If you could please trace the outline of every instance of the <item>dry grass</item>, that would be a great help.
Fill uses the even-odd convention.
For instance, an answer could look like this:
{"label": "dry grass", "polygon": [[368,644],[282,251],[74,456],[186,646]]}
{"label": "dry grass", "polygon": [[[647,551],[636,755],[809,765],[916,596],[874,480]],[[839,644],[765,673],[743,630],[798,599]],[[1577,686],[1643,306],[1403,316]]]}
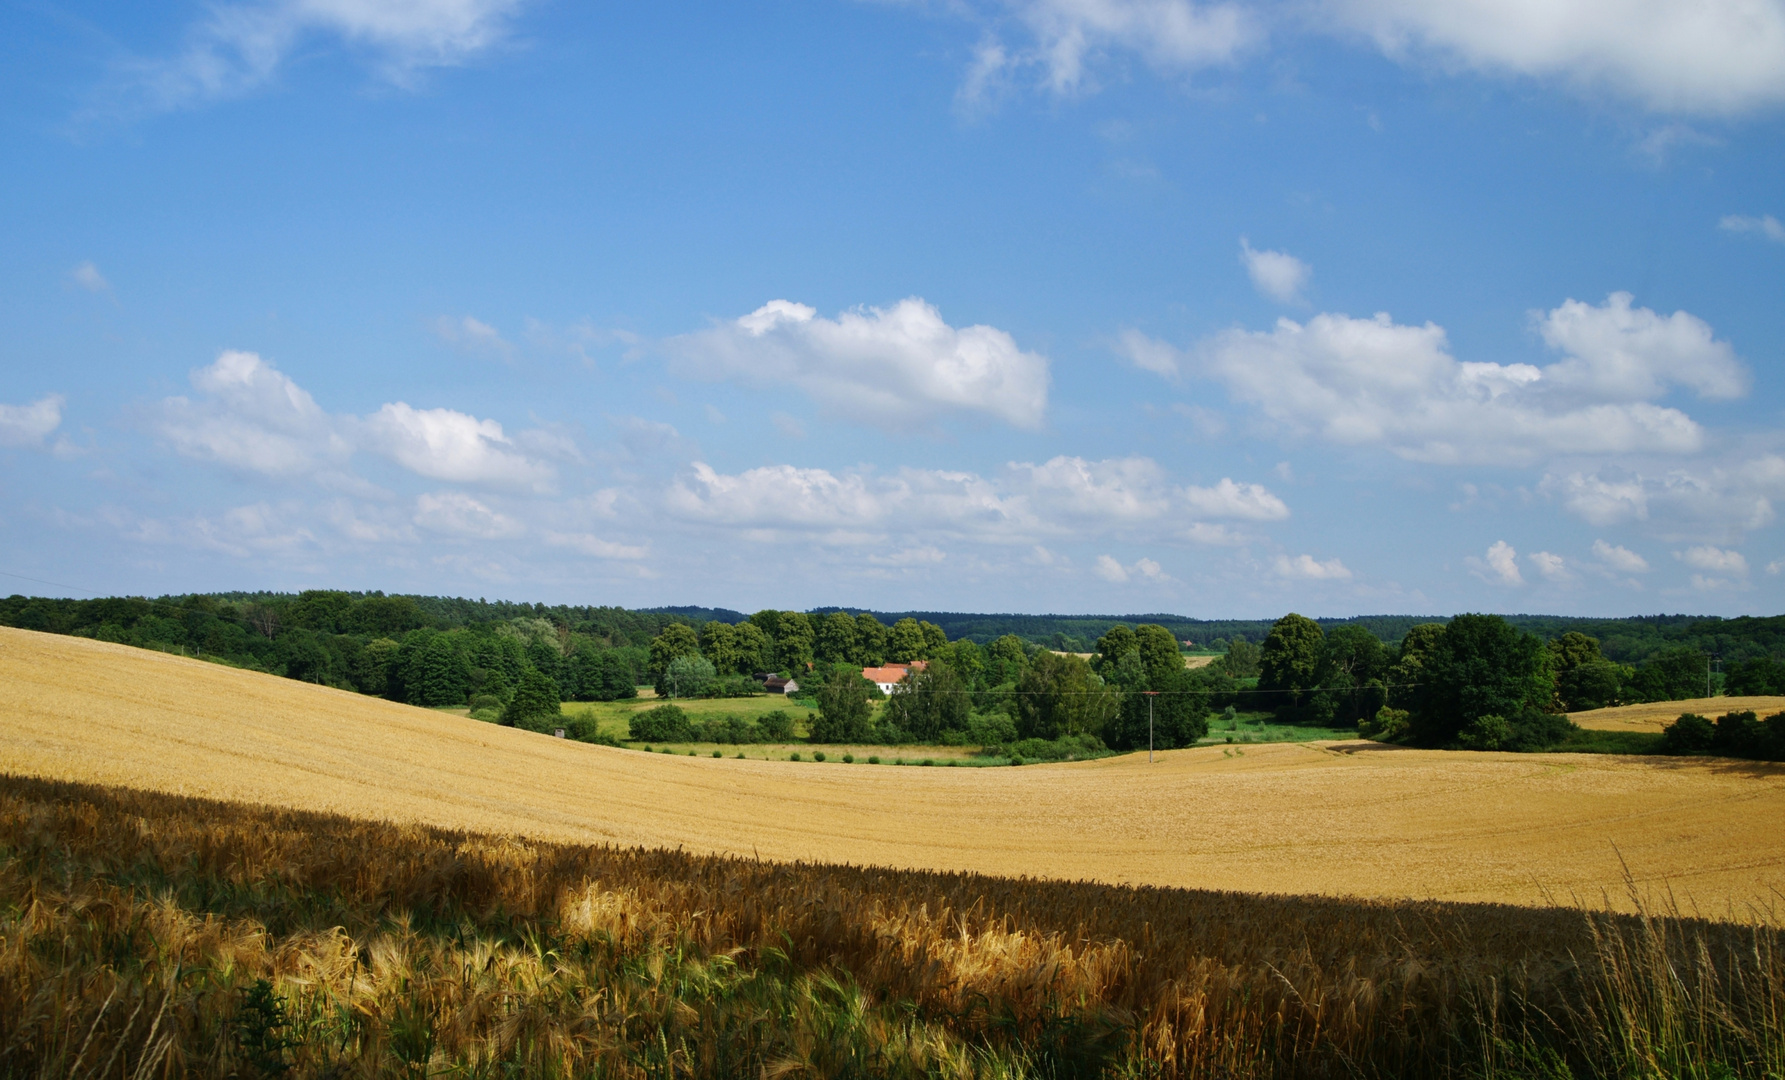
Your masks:
{"label": "dry grass", "polygon": [[80,639],[0,629],[0,682],[8,691],[0,722],[0,769],[14,773],[554,841],[635,845],[802,860],[1265,893],[1547,903],[1625,901],[1623,863],[1651,896],[1670,890],[1688,910],[1739,918],[1785,885],[1785,767],[1751,763],[1577,755],[1466,754],[1399,750],[1365,743],[1201,748],[1167,752],[1150,768],[1141,754],[1078,764],[996,769],[928,769],[674,757],[582,745],[248,672]]}
{"label": "dry grass", "polygon": [[1506,907],[1295,899],[905,872],[549,844],[0,776],[0,1075],[24,1077],[417,1077],[1338,1077],[1775,1077],[1785,1070],[1785,958],[1777,932],[1758,927]]}
{"label": "dry grass", "polygon": [[1698,699],[1621,706],[1571,713],[1568,717],[1581,727],[1596,730],[1639,731],[1660,731],[1684,713],[1694,713],[1713,719],[1727,712],[1752,711],[1762,718],[1785,710],[1785,697],[1767,696],[1724,696]]}

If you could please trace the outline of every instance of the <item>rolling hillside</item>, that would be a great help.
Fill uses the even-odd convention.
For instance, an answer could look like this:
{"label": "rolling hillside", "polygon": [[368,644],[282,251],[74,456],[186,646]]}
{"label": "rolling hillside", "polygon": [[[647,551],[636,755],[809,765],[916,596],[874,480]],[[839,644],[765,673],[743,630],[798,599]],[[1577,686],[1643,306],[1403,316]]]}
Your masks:
{"label": "rolling hillside", "polygon": [[1624,863],[1643,889],[1666,889],[1709,914],[1776,900],[1785,880],[1785,768],[1758,764],[1558,755],[1460,754],[1389,749],[1363,743],[1204,748],[1166,753],[1150,768],[1143,755],[1067,765],[973,770],[678,758],[576,744],[289,680],[88,640],[0,629],[0,765],[6,772],[551,839],[890,866],[1248,891],[1537,903],[1622,897]]}

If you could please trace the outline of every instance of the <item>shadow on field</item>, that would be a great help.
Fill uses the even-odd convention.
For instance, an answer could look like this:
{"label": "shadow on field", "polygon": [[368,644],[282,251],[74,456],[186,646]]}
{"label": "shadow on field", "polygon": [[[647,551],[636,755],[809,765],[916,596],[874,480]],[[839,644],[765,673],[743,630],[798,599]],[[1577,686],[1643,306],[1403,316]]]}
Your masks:
{"label": "shadow on field", "polygon": [[0,1075],[79,1075],[91,1046],[108,1055],[103,1075],[436,1075],[618,1076],[1267,1077],[1755,1075],[1785,1057],[1785,939],[1766,926],[1560,908],[1285,896],[1002,878],[541,842],[11,776],[0,789]]}

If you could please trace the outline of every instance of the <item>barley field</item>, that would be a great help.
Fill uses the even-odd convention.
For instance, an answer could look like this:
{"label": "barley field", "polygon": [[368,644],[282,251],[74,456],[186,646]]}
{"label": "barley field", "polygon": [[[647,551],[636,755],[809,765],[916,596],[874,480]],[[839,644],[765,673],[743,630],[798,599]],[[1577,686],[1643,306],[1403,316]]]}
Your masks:
{"label": "barley field", "polygon": [[1770,1080],[1785,1071],[1785,942],[1771,926],[1503,906],[1295,898],[848,867],[537,841],[0,775],[0,1075],[11,1077],[720,1077],[1155,1078],[1692,1077]]}
{"label": "barley field", "polygon": [[1752,711],[1762,718],[1785,710],[1785,697],[1767,696],[1738,697],[1728,696],[1611,707],[1568,714],[1569,718],[1581,727],[1597,730],[1642,731],[1658,732],[1686,713],[1695,713],[1712,719],[1729,712]]}
{"label": "barley field", "polygon": [[1070,764],[979,770],[675,757],[575,743],[213,664],[86,640],[0,628],[0,772],[548,841],[639,846],[773,859],[1258,893],[1629,907],[1626,872],[1641,896],[1721,919],[1774,910],[1785,876],[1785,766],[1732,761],[1411,751],[1362,742],[1203,747],[1162,753],[1151,767],[1143,754]]}

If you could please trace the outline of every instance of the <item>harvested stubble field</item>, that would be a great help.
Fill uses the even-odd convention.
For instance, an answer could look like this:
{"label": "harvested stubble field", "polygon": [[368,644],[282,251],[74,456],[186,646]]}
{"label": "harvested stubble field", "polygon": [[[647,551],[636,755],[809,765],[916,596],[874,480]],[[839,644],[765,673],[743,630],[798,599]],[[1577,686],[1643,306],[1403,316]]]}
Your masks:
{"label": "harvested stubble field", "polygon": [[878,866],[1269,893],[1626,906],[1625,867],[1643,893],[1713,917],[1747,917],[1753,904],[1772,910],[1785,875],[1785,766],[1742,762],[1579,755],[1462,754],[1391,749],[1368,743],[1222,746],[1167,752],[1151,767],[1143,754],[1073,764],[991,769],[948,769],[675,757],[585,745],[188,659],[80,639],[0,628],[0,677],[8,702],[0,717],[0,770],[11,773],[557,841],[607,843]]}

